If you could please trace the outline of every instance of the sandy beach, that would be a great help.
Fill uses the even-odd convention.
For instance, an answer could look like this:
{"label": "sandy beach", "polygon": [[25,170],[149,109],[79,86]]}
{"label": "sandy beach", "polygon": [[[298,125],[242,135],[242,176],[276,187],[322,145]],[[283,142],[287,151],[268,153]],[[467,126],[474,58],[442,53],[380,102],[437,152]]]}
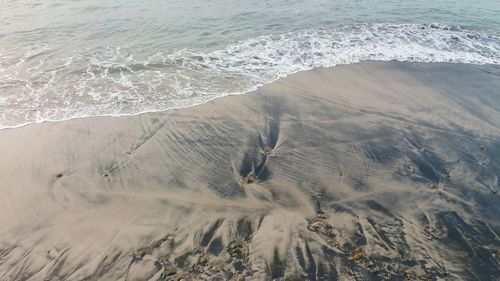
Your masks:
{"label": "sandy beach", "polygon": [[500,207],[498,178],[500,173],[500,67],[488,65],[382,62],[371,61],[296,73],[244,95],[224,97],[195,107],[126,117],[99,117],[30,125],[20,128],[0,130],[0,280],[385,280],[500,280]]}

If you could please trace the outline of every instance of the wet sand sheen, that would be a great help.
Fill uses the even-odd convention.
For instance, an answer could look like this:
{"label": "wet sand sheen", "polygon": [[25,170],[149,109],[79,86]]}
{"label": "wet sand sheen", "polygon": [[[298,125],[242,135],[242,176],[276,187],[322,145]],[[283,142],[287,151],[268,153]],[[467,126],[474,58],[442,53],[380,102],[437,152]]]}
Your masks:
{"label": "wet sand sheen", "polygon": [[500,167],[500,69],[495,66],[381,62],[367,62],[298,73],[246,95],[222,98],[193,108],[122,118],[102,117],[41,124],[0,131],[0,226],[0,280],[231,280],[379,280],[385,278],[396,280],[493,280],[500,275],[500,262],[498,178]]}

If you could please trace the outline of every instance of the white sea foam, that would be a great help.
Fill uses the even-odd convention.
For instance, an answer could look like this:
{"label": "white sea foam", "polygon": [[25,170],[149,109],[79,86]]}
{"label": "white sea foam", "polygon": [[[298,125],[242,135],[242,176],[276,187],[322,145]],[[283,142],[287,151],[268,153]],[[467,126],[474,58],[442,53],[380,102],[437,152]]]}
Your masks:
{"label": "white sea foam", "polygon": [[485,64],[500,64],[500,35],[496,33],[439,25],[399,24],[379,24],[348,26],[332,29],[318,29],[295,33],[287,33],[262,36],[230,44],[225,49],[206,52],[179,50],[146,55],[119,47],[108,47],[73,51],[62,58],[54,58],[47,45],[38,50],[31,49],[18,57],[0,49],[0,127],[4,128],[46,121],[54,121],[91,116],[115,116],[135,114],[197,105],[218,97],[245,93],[289,74],[318,67],[326,67],[368,60],[392,60],[418,62],[443,62]]}

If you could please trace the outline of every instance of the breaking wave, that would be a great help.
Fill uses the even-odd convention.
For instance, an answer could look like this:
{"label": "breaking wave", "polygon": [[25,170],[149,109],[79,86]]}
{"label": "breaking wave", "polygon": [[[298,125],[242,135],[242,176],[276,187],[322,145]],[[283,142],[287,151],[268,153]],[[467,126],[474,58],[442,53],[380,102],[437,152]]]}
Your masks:
{"label": "breaking wave", "polygon": [[295,33],[266,35],[229,44],[224,49],[201,52],[187,49],[144,54],[139,51],[120,47],[105,47],[77,50],[57,55],[49,46],[32,47],[19,56],[0,49],[0,128],[14,127],[26,124],[93,116],[119,116],[187,107],[200,104],[219,97],[246,93],[275,80],[293,73],[318,67],[329,67],[341,64],[350,64],[365,60],[425,62],[442,62],[484,64],[500,64],[500,37],[499,33],[435,24],[359,24],[331,29],[323,28]]}

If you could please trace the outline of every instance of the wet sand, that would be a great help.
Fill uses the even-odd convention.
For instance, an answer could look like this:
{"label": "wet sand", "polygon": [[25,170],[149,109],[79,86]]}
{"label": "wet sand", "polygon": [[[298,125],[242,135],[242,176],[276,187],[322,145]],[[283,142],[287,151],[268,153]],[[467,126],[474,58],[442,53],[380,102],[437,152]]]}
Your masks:
{"label": "wet sand", "polygon": [[366,62],[352,65],[301,72],[261,88],[247,95],[226,97],[192,108],[128,117],[87,118],[55,123],[45,123],[0,131],[0,280],[186,280],[496,280],[500,274],[500,207],[498,179],[500,172],[500,68],[496,66],[383,62]]}

